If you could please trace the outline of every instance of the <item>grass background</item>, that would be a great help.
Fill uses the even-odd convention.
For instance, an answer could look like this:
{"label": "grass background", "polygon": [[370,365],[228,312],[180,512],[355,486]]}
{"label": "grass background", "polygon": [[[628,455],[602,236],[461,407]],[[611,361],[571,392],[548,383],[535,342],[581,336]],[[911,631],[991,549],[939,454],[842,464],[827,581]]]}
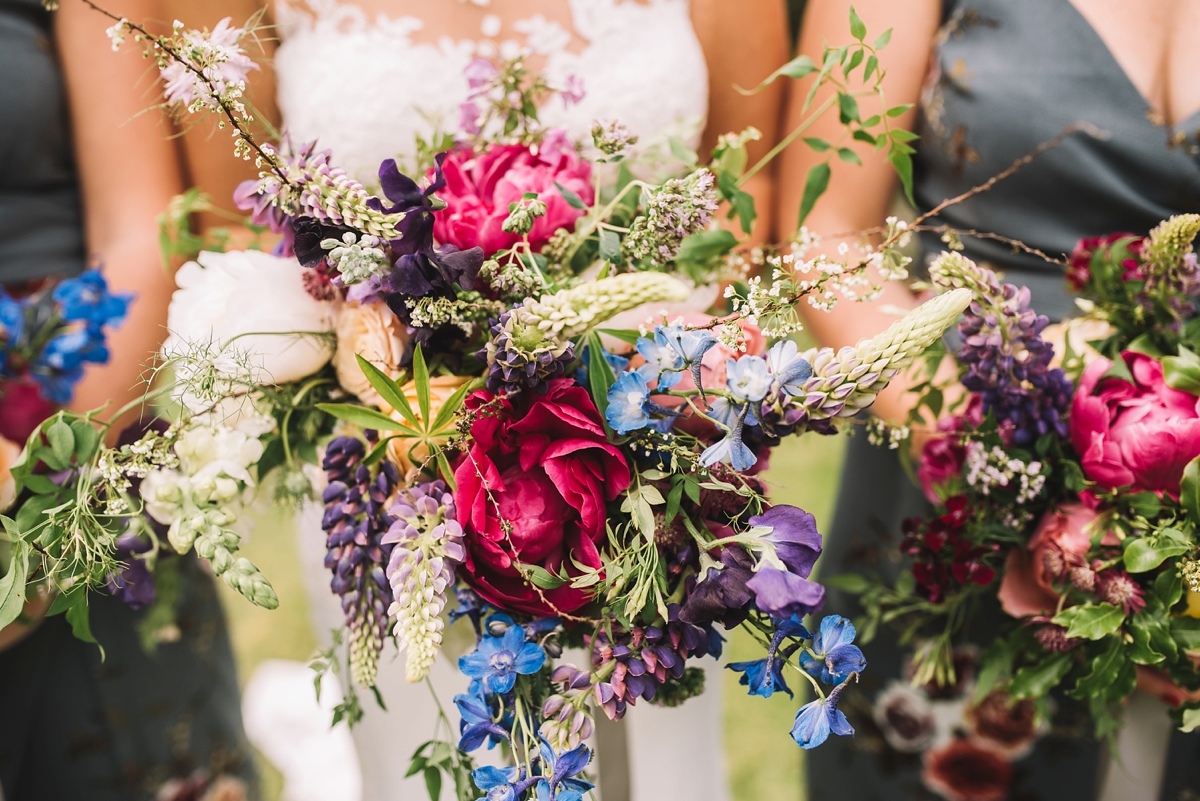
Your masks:
{"label": "grass background", "polygon": [[[220,582],[243,685],[260,662],[269,658],[307,661],[315,647],[299,565],[291,516],[276,509],[263,513],[243,552],[269,576],[280,597],[280,608],[272,612],[252,606]],[[788,733],[802,696],[793,700],[780,693],[769,699],[748,696],[733,672],[727,672],[724,717],[725,746],[734,801],[802,801],[805,797],[802,781],[803,752],[791,741]],[[788,440],[773,452],[766,476],[774,502],[794,504],[814,513],[822,532],[828,527],[840,470],[844,442],[841,437],[808,436]],[[725,661],[761,658],[761,649],[739,629],[730,634]],[[260,758],[265,801],[277,801],[281,787],[281,777],[270,764]]]}

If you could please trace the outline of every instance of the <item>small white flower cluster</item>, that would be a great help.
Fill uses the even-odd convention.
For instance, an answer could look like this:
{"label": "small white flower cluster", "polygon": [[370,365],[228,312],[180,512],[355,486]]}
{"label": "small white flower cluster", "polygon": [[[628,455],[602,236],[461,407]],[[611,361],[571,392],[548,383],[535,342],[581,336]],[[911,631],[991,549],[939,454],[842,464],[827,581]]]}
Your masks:
{"label": "small white flower cluster", "polygon": [[388,273],[390,266],[387,255],[379,246],[380,242],[379,238],[366,234],[357,239],[353,232],[345,232],[340,240],[329,238],[321,241],[320,245],[322,249],[330,251],[327,258],[331,265],[337,269],[346,285],[353,285],[367,280],[373,276],[382,277]]}
{"label": "small white flower cluster", "polygon": [[511,259],[502,264],[497,259],[490,259],[482,265],[479,275],[493,290],[504,296],[525,297],[542,294],[546,288],[546,282],[539,273],[527,268],[515,259]]}
{"label": "small white flower cluster", "polygon": [[169,469],[178,465],[178,458],[173,448],[176,437],[176,429],[172,428],[162,434],[151,431],[135,442],[117,449],[106,448],[101,451],[97,463],[97,471],[102,482],[107,485],[105,514],[122,516],[132,510],[124,495],[132,487],[131,478],[143,479],[156,469]]}
{"label": "small white flower cluster", "polygon": [[118,22],[106,29],[106,35],[110,38],[113,52],[118,51],[130,31],[129,22],[126,18],[121,18]]}
{"label": "small white flower cluster", "polygon": [[160,467],[146,473],[139,490],[147,511],[153,519],[168,526],[168,542],[182,555],[194,546],[198,555],[210,561],[215,575],[223,576],[227,583],[257,605],[273,608],[278,605],[277,596],[264,576],[247,560],[236,556],[242,537],[229,527],[237,520],[243,493],[255,483],[249,469],[262,457],[263,447],[258,439],[231,427],[193,424],[179,433],[173,448],[178,463],[172,467]]}
{"label": "small white flower cluster", "polygon": [[547,204],[539,199],[536,193],[529,192],[522,199],[511,204],[509,214],[502,223],[502,231],[506,233],[524,236],[530,233],[537,219],[543,217],[547,211]]}
{"label": "small white flower cluster", "polygon": [[[410,314],[410,323],[413,327],[435,329],[447,325],[457,326],[467,336],[472,335],[479,323],[485,322],[489,316],[498,316],[501,310],[482,303],[478,293],[464,293],[457,299],[431,297],[421,298],[406,298],[405,302]],[[473,300],[470,295],[476,296]]]}
{"label": "small white flower cluster", "polygon": [[902,442],[907,441],[911,435],[910,429],[906,426],[893,426],[878,418],[872,417],[868,421],[865,427],[869,444],[878,447],[886,446],[890,450],[897,450]]}
{"label": "small white flower cluster", "polygon": [[997,445],[989,450],[982,442],[974,441],[968,444],[966,456],[967,472],[967,483],[985,496],[991,495],[992,489],[1017,487],[1016,505],[1021,505],[1030,502],[1040,495],[1045,486],[1046,476],[1042,474],[1043,466],[1040,461],[1025,462],[1011,457]]}
{"label": "small white flower cluster", "polygon": [[1179,572],[1183,581],[1191,592],[1196,593],[1200,593],[1200,561],[1192,558],[1185,558],[1180,560],[1179,565]]}

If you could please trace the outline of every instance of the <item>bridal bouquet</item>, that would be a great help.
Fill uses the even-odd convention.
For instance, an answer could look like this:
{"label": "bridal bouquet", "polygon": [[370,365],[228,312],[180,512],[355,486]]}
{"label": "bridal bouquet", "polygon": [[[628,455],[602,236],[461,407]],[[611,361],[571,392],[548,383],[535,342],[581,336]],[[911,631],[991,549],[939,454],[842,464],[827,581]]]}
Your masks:
{"label": "bridal bouquet", "polygon": [[[702,691],[704,673],[688,661],[722,654],[720,627],[745,626],[763,646],[761,659],[729,665],[753,694],[791,693],[784,671],[810,683],[816,698],[798,709],[791,736],[805,749],[853,732],[837,703],[866,664],[850,621],[830,615],[810,631],[803,619],[821,608],[825,588],[809,579],[822,546],[812,514],[768,501],[758,473],[784,435],[837,432],[941,335],[971,301],[968,288],[947,291],[853,348],[801,350],[788,336],[799,329],[794,306],[805,298],[820,308],[877,291],[861,272],[868,263],[903,278],[902,229],[892,222],[884,247],[856,267],[804,256],[805,240],[788,252],[739,250],[737,235],[716,225],[722,208],[749,234],[756,211],[741,183],[766,162],[748,168],[746,145],[756,130],[723,136],[706,164],[682,142],[670,143],[678,165],[666,178],[639,177],[634,137],[618,122],[596,122],[586,143],[538,123],[537,106],[550,93],[574,103],[581,87],[554,88],[515,61],[470,63],[459,135],[420,146],[409,176],[391,158],[380,165],[375,193],[349,176],[316,143],[257,143],[241,98],[249,63],[228,20],[209,33],[175,28],[163,38],[114,15],[114,45],[132,33],[159,65],[175,107],[216,112],[232,127],[239,154],[256,160],[262,176],[238,188],[237,203],[281,238],[274,252],[203,253],[179,270],[158,377],[175,422],[99,458],[86,513],[121,516],[132,531],[161,531],[174,550],[196,549],[226,581],[263,607],[278,603],[264,576],[237,554],[239,505],[250,488],[267,481],[281,499],[299,504],[320,496],[331,586],[345,610],[346,663],[352,684],[373,689],[380,657],[390,640],[405,652],[407,679],[422,682],[438,655],[448,621],[469,619],[476,647],[458,659],[465,691],[453,699],[460,721],[417,752],[411,765],[434,789],[449,774],[460,798],[579,799],[591,786],[583,777],[596,712],[617,720],[639,702],[675,705]],[[863,23],[851,12],[853,44],[827,50],[820,66],[801,56],[769,78],[819,73],[818,85],[833,85],[847,135],[886,148],[903,176],[911,136],[888,123],[903,107],[862,121],[845,81],[857,69],[878,89],[877,53],[888,37],[866,44]],[[513,765],[472,769],[470,751],[503,744]],[[804,193],[808,210],[829,181],[827,162]],[[353,685],[337,714],[354,720],[362,712]],[[853,151],[809,139],[809,146],[850,161]],[[318,667],[341,670],[337,642]],[[34,529],[18,523],[15,538],[26,543]],[[748,272],[766,266],[770,284]]]}
{"label": "bridal bouquet", "polygon": [[[1083,315],[1055,328],[1031,308],[1029,290],[1000,283],[995,275],[955,253],[944,253],[930,268],[932,283],[943,290],[967,288],[974,298],[959,327],[959,382],[966,396],[922,450],[916,474],[935,510],[931,517],[907,521],[902,546],[913,567],[891,588],[844,576],[841,585],[862,593],[871,631],[884,618],[903,624],[902,640],[913,643],[913,684],[973,687],[973,706],[1004,701],[1031,741],[1054,688],[1088,705],[1098,736],[1111,736],[1119,726],[1115,711],[1139,684],[1172,701],[1185,732],[1200,724],[1194,654],[1200,654],[1196,527],[1200,519],[1200,381],[1195,300],[1200,283],[1192,242],[1200,228],[1200,215],[1183,215],[1164,222],[1145,237],[1125,233],[1081,242],[1072,256],[1068,276]],[[955,646],[955,636],[984,597],[992,596],[1015,623],[977,658]],[[892,712],[915,721],[926,701],[907,699]],[[942,390],[929,383],[922,403],[938,407]],[[888,739],[922,751],[922,739],[892,735]]]}

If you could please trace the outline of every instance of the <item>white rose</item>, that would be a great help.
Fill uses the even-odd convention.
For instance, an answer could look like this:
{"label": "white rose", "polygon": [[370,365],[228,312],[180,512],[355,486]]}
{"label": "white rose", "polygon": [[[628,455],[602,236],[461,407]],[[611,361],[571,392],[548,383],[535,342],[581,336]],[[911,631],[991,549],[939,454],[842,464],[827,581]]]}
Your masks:
{"label": "white rose", "polygon": [[302,283],[303,267],[293,258],[282,258],[258,251],[234,251],[225,253],[201,252],[197,261],[184,264],[175,275],[179,289],[173,294],[168,313],[169,334],[164,353],[179,353],[186,350],[185,343],[210,341],[219,346],[228,345],[251,354],[253,366],[262,372],[254,376],[255,381],[293,382],[319,370],[332,357],[333,347],[328,338],[314,335],[333,331],[332,303],[315,299],[306,292]]}
{"label": "white rose", "polygon": [[193,426],[181,435],[175,447],[182,468],[195,482],[224,475],[244,482],[249,485],[254,483],[248,469],[262,457],[263,447],[259,440],[235,429],[222,426]]}

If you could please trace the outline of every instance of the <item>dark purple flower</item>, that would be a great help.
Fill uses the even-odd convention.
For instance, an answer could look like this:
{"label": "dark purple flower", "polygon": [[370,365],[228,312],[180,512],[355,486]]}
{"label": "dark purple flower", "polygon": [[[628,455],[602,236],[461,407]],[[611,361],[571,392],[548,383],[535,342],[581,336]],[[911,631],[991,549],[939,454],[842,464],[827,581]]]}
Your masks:
{"label": "dark purple flower", "polygon": [[126,533],[118,537],[116,558],[126,565],[118,572],[110,573],[107,579],[107,587],[110,594],[136,611],[155,602],[156,596],[153,580],[145,560],[136,556],[151,550],[151,544],[143,540],[135,534]]}
{"label": "dark purple flower", "polygon": [[753,559],[740,547],[732,546],[723,549],[720,559],[724,567],[720,569],[709,568],[704,580],[689,579],[693,584],[680,611],[680,620],[698,625],[704,625],[719,620],[729,629],[746,618],[749,603],[754,599],[754,592],[746,586],[754,575]]}
{"label": "dark purple flower", "polygon": [[749,518],[749,525],[753,527],[769,527],[772,531],[761,538],[774,545],[776,554],[789,571],[805,578],[809,576],[822,549],[822,541],[813,515],[794,506],[777,505],[760,515]]}
{"label": "dark purple flower", "polygon": [[404,213],[404,218],[396,225],[401,237],[391,241],[392,250],[399,255],[433,252],[433,213],[446,205],[436,198],[435,193],[447,185],[441,166],[447,153],[440,153],[435,158],[433,178],[424,190],[411,178],[400,172],[394,159],[388,159],[382,162],[378,172],[381,189],[392,205],[386,206],[376,197],[368,201],[368,205],[387,214]]}

